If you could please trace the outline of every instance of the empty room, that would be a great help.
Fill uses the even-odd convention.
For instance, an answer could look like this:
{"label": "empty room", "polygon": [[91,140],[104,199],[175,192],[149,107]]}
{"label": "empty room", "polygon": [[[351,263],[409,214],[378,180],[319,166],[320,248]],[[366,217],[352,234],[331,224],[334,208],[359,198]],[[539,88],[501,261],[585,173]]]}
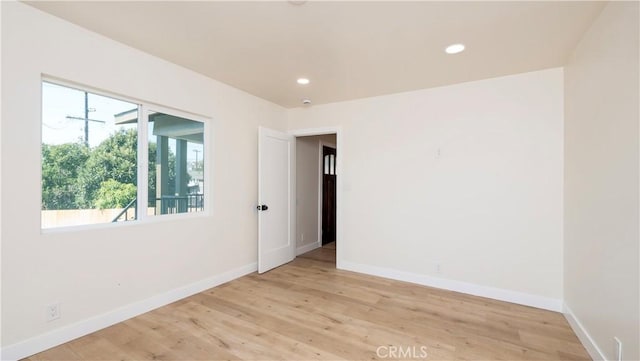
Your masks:
{"label": "empty room", "polygon": [[1,1],[0,186],[0,360],[640,360],[640,2],[631,1],[282,1]]}

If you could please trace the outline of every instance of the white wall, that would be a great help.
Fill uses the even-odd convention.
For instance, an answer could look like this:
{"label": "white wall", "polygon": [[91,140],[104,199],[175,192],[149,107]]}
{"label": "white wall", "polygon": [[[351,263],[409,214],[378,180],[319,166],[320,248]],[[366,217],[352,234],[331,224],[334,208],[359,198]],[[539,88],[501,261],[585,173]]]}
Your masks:
{"label": "white wall", "polygon": [[321,199],[318,192],[319,188],[320,151],[321,141],[335,146],[336,142],[336,135],[323,135],[321,136],[309,136],[296,138],[296,194],[297,200],[296,205],[296,227],[297,247],[300,252],[306,252],[312,249],[314,245],[320,246],[321,240],[318,233],[319,221],[318,215],[321,204]]}
{"label": "white wall", "polygon": [[[2,270],[2,239],[3,235],[2,228],[2,211],[3,207],[2,198],[2,166],[0,166],[0,270]],[[2,328],[2,311],[1,313],[2,305],[2,287],[1,274],[0,277],[0,350],[2,347],[2,341],[3,337]],[[2,158],[2,149],[1,142],[3,130],[1,125],[2,116],[1,118],[2,110],[2,100],[3,86],[0,86],[0,161]],[[2,20],[3,8],[0,3],[0,39],[2,39],[2,28],[1,24]],[[2,57],[0,51],[0,69],[2,69]],[[0,70],[0,84],[3,84],[2,79],[2,73]],[[0,358],[2,356],[0,353]]]}
{"label": "white wall", "polygon": [[[563,140],[563,69],[541,71],[444,87],[292,110],[289,114],[289,129],[299,129],[338,126],[342,129],[340,150],[342,166],[342,216],[338,224],[338,260],[340,267],[451,288],[553,309],[560,309],[562,294],[562,194]],[[440,274],[435,268],[440,263]]]}
{"label": "white wall", "polygon": [[[20,3],[2,2],[2,204],[2,347],[21,345],[15,355],[32,347],[19,342],[116,310],[136,302],[163,294],[193,284],[254,269],[257,255],[257,217],[255,207],[257,199],[257,133],[259,125],[282,130],[286,128],[286,114],[283,108],[223,84],[82,29]],[[209,216],[178,220],[69,232],[40,233],[40,86],[42,73],[119,94],[207,116],[213,118],[212,145],[208,151],[207,166],[214,166],[211,193],[214,211]],[[62,318],[49,324],[44,321],[45,304],[62,302]]]}
{"label": "white wall", "polygon": [[[623,343],[624,360],[640,360],[640,329],[639,208],[639,75],[639,7],[637,2],[610,2],[580,42],[566,68],[565,77],[565,298],[569,318],[580,323],[584,329],[578,330],[594,358],[615,360],[613,337],[618,337]],[[585,337],[585,333],[591,336],[591,341]]]}

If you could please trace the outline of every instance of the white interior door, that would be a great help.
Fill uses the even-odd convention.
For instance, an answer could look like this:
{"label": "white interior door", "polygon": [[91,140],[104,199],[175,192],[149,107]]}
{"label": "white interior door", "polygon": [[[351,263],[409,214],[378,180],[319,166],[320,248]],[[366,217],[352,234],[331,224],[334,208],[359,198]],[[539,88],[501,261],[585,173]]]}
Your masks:
{"label": "white interior door", "polygon": [[262,273],[291,261],[295,256],[295,247],[292,216],[293,206],[293,176],[292,167],[294,163],[294,138],[288,134],[260,127],[259,132],[259,167],[258,172],[259,194],[258,210],[259,222],[258,251],[258,272]]}

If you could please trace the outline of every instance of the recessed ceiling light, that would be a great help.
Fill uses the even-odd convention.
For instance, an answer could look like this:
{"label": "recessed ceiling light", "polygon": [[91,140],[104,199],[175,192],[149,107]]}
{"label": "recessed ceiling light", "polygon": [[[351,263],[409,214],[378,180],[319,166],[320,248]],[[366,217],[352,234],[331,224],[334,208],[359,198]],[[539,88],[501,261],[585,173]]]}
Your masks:
{"label": "recessed ceiling light", "polygon": [[298,78],[297,81],[298,84],[302,85],[306,85],[310,83],[310,80],[307,78]]}
{"label": "recessed ceiling light", "polygon": [[449,45],[445,50],[446,53],[449,54],[456,54],[461,52],[464,51],[465,47],[465,45],[463,44],[451,44],[453,45]]}

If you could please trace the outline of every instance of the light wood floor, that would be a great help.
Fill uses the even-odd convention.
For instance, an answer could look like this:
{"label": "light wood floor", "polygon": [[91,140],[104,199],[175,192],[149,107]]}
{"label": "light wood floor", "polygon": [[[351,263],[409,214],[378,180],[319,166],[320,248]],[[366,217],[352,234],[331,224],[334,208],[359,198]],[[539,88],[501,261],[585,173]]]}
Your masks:
{"label": "light wood floor", "polygon": [[[33,356],[29,360],[298,360],[354,360],[377,359],[452,360],[587,360],[588,355],[561,314],[503,302],[343,271],[335,270],[335,249],[320,248],[298,258],[289,264],[262,275],[252,274]],[[397,357],[389,357],[394,346]],[[424,345],[427,353],[426,359],[421,351]]]}

